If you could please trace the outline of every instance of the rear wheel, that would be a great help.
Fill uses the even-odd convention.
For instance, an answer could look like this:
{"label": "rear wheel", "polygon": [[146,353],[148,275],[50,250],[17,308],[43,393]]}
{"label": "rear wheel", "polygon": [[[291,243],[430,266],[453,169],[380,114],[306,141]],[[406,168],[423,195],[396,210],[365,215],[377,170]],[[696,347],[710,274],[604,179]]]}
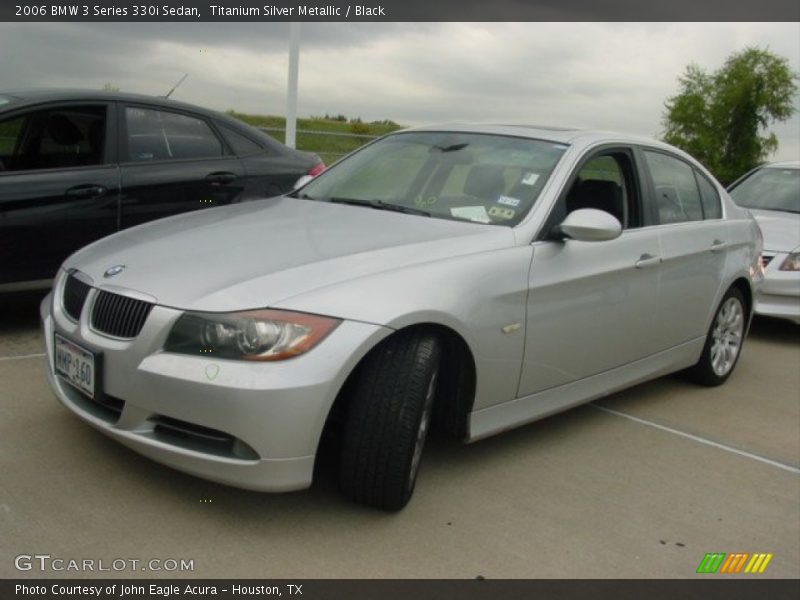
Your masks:
{"label": "rear wheel", "polygon": [[747,318],[744,299],[739,289],[731,288],[724,296],[718,308],[709,331],[700,360],[689,371],[690,376],[699,383],[710,386],[720,385],[730,376],[739,358],[743,344]]}
{"label": "rear wheel", "polygon": [[398,333],[382,343],[366,358],[359,371],[352,393],[345,425],[340,468],[340,487],[347,497],[359,503],[390,510],[399,510],[407,504],[413,492],[430,423],[437,387],[441,350],[440,343],[434,335],[421,331],[411,331]]}

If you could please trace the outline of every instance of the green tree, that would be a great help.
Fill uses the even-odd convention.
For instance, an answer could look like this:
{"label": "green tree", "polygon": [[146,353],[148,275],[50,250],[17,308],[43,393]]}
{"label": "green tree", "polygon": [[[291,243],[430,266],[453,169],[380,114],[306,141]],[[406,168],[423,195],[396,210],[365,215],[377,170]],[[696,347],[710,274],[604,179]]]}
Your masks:
{"label": "green tree", "polygon": [[760,48],[749,48],[728,57],[723,66],[713,73],[708,73],[695,64],[689,65],[679,81],[679,93],[666,101],[665,106],[663,140],[689,153],[702,162],[725,184],[761,163],[778,148],[777,137],[767,129],[772,123],[786,121],[795,111],[793,101],[797,91],[796,81],[798,77],[790,68],[787,59]]}
{"label": "green tree", "polygon": [[106,92],[119,92],[120,88],[116,86],[109,82],[106,82],[101,89]]}

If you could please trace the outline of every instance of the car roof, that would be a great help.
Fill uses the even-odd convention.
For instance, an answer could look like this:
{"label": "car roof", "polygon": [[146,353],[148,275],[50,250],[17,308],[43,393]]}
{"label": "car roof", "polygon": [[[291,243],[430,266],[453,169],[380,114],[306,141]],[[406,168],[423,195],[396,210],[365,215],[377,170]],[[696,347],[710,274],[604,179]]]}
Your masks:
{"label": "car roof", "polygon": [[191,104],[156,96],[123,92],[85,89],[36,89],[0,91],[0,100],[7,100],[6,104],[0,101],[0,108],[18,108],[22,106],[51,102],[74,101],[116,101],[137,102],[167,106],[216,116],[222,113]]}
{"label": "car roof", "polygon": [[86,89],[49,89],[36,89],[5,91],[0,91],[0,113],[55,102],[110,102],[117,101],[143,104],[195,113],[214,120],[250,137],[255,137],[268,147],[283,153],[313,156],[313,154],[290,149],[259,129],[226,114],[199,106],[162,97],[131,93]]}
{"label": "car roof", "polygon": [[559,127],[525,124],[485,124],[463,123],[448,123],[439,125],[429,125],[408,129],[402,131],[435,131],[492,134],[512,136],[551,141],[571,145],[578,143],[588,145],[601,142],[643,144],[654,147],[660,147],[674,152],[679,150],[669,145],[643,136],[599,130],[590,130],[575,128]]}
{"label": "car roof", "polygon": [[780,161],[778,162],[770,163],[762,165],[760,168],[789,169],[800,169],[800,161]]}
{"label": "car roof", "polygon": [[55,102],[111,102],[116,101],[145,104],[190,112],[220,121],[240,131],[247,131],[263,139],[274,140],[270,136],[254,127],[224,113],[193,104],[174,100],[164,97],[133,93],[86,89],[50,89],[35,89],[6,91],[0,91],[0,113],[7,111]]}

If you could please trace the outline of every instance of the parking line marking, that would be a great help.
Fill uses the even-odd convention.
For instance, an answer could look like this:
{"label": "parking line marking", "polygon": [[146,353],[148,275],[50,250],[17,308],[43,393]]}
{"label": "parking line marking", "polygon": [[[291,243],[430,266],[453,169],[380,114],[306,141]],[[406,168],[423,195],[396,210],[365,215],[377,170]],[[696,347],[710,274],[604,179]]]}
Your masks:
{"label": "parking line marking", "polygon": [[37,354],[33,354],[13,356],[4,356],[0,357],[0,361],[21,360],[33,358],[37,358],[46,356],[46,353],[39,353]]}
{"label": "parking line marking", "polygon": [[598,410],[630,420],[637,423],[651,427],[670,433],[713,447],[754,460],[788,471],[795,474],[800,474],[800,468],[774,460],[698,436],[688,433],[644,419],[595,404],[590,405]]}

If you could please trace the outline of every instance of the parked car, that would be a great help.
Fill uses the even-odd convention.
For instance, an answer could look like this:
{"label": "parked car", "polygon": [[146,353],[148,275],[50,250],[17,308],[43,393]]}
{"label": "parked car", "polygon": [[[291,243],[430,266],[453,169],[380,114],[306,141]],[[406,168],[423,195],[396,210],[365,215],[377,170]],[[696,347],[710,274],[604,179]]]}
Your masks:
{"label": "parked car", "polygon": [[755,310],[757,314],[788,319],[800,325],[800,161],[767,164],[754,169],[732,184],[728,191],[735,202],[741,207],[749,209],[760,226],[764,239],[764,249],[762,261],[765,277],[761,293],[756,300]]}
{"label": "parked car", "polygon": [[162,217],[290,191],[299,177],[325,169],[318,156],[289,149],[262,132],[226,115],[168,99],[120,93],[52,90],[0,93],[0,293],[48,288],[60,264],[74,251],[113,232]]}
{"label": "parked car", "polygon": [[321,439],[341,440],[339,469],[342,492],[355,501],[387,509],[403,508],[414,489],[427,432],[432,424],[470,442],[541,418],[663,374],[686,369],[702,384],[719,385],[729,377],[740,355],[760,278],[761,240],[757,224],[694,159],[668,145],[622,135],[516,126],[444,126],[413,129],[387,136],[360,149],[290,195],[171,218],[116,234],[76,253],[63,264],[51,294],[41,305],[51,385],[58,399],[77,416],[118,441],[159,462],[214,481],[269,492],[309,487]]}

